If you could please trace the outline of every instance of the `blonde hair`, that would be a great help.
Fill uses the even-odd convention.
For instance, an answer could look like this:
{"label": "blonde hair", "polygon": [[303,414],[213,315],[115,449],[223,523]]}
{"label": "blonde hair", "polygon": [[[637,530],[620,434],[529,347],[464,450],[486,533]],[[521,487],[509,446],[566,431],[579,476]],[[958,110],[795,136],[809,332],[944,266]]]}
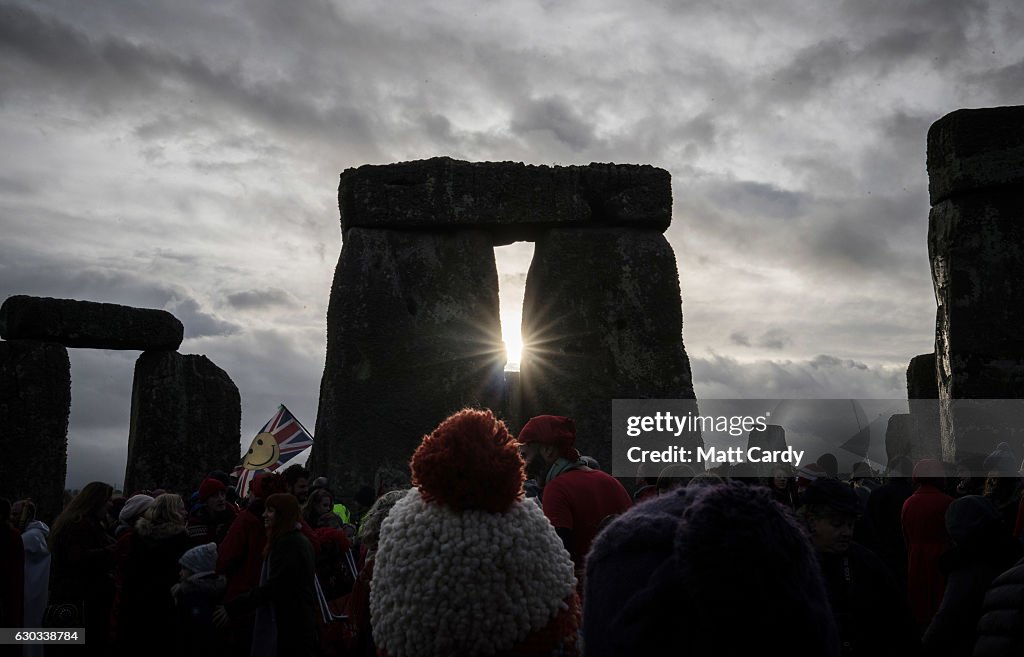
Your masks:
{"label": "blonde hair", "polygon": [[184,507],[181,495],[165,493],[156,497],[152,505],[147,509],[143,515],[144,518],[154,525],[173,524],[185,525],[185,519],[182,514],[178,514],[178,509]]}

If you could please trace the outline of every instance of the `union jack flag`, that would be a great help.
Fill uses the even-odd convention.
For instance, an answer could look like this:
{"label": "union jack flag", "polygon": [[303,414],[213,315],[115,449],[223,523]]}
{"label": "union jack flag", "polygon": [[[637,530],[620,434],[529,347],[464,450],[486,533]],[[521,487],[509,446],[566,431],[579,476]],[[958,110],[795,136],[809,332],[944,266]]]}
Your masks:
{"label": "union jack flag", "polygon": [[270,434],[278,444],[279,456],[277,461],[255,470],[245,467],[247,457],[253,452],[253,447],[244,455],[240,464],[233,470],[238,478],[237,490],[240,497],[245,495],[252,480],[256,475],[262,472],[273,472],[291,460],[313,444],[313,437],[287,408],[282,403],[274,415],[258,432],[254,442],[264,434]]}

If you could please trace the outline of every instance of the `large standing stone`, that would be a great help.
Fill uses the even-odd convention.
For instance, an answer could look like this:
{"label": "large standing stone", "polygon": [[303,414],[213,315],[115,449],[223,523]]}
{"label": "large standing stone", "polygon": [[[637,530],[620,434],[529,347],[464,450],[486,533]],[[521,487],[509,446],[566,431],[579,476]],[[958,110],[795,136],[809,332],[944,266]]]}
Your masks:
{"label": "large standing stone", "polygon": [[10,340],[15,339],[39,340],[58,343],[68,347],[107,349],[176,350],[183,340],[183,324],[168,311],[153,309],[143,309],[105,303],[64,299],[44,298],[19,295],[10,297],[0,307],[0,337]]}
{"label": "large standing stone", "polygon": [[914,424],[911,414],[893,414],[888,418],[885,437],[885,444],[887,459],[890,464],[897,456],[906,456],[914,461],[926,457],[936,458],[940,456],[937,451],[930,453],[917,453],[913,444]]}
{"label": "large standing stone", "polygon": [[953,400],[991,400],[1024,398],[1024,342],[1019,335],[1024,317],[1024,289],[1019,280],[1024,261],[1024,107],[956,111],[935,123],[929,132],[928,165],[933,206],[929,218],[929,251],[938,309],[936,327],[936,353],[943,451],[948,460],[964,454],[986,454],[1004,439],[1016,445],[1024,433],[1024,421],[999,419],[1013,415],[990,403],[958,404]]}
{"label": "large standing stone", "polygon": [[124,491],[161,487],[184,494],[192,490],[207,473],[214,470],[230,471],[239,461],[241,408],[239,391],[228,375],[203,355],[183,355],[170,351],[151,351],[142,353],[136,363],[131,404],[131,420]]}
{"label": "large standing stone", "polygon": [[576,421],[579,450],[598,459],[607,468],[611,463],[611,401],[616,398],[694,398],[690,366],[682,341],[682,310],[675,255],[659,229],[559,228],[547,231],[536,242],[534,258],[527,277],[522,324],[524,347],[521,369],[524,420],[543,413],[570,416]]}
{"label": "large standing stone", "polygon": [[370,481],[380,463],[406,464],[422,438],[450,413],[470,404],[501,409],[505,355],[501,339],[497,276],[491,239],[485,232],[470,230],[438,232],[348,228],[333,283],[327,321],[327,351],[311,464],[318,474],[327,474],[336,488],[348,491]]}
{"label": "large standing stone", "polygon": [[917,355],[911,359],[906,373],[909,408],[911,420],[910,435],[910,449],[904,454],[915,460],[926,457],[936,458],[942,455],[940,440],[939,395],[935,353]]}
{"label": "large standing stone", "polygon": [[959,194],[1008,186],[1019,186],[1024,183],[1024,105],[976,109],[961,109],[946,115],[931,126],[927,138],[927,165],[931,205],[935,205]]}
{"label": "large standing stone", "polygon": [[39,518],[49,523],[62,509],[62,498],[66,474],[67,448],[67,433],[70,409],[70,363],[67,350],[56,344],[17,340],[0,342],[0,450],[3,455],[3,475],[0,479],[0,496],[15,500],[30,497],[35,501]]}
{"label": "large standing stone", "polygon": [[534,239],[545,227],[568,224],[652,226],[665,230],[671,221],[671,186],[668,171],[647,165],[592,164],[588,166],[538,166],[507,162],[473,163],[443,157],[425,160],[377,166],[369,165],[345,171],[340,178],[339,199],[343,230],[358,227],[380,228],[459,227],[490,228],[494,243]]}

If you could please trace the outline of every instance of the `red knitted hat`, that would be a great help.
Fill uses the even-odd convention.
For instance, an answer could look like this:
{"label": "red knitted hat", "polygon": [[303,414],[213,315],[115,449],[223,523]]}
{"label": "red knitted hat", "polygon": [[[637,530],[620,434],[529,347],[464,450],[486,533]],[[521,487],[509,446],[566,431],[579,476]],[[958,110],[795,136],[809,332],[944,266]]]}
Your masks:
{"label": "red knitted hat", "polygon": [[552,445],[559,448],[563,457],[573,459],[579,459],[579,453],[574,447],[576,432],[575,422],[567,417],[551,415],[540,415],[529,420],[519,433],[518,442],[524,444],[536,443]]}
{"label": "red knitted hat", "polygon": [[199,498],[201,502],[205,502],[210,497],[221,491],[225,491],[226,487],[223,482],[213,478],[207,477],[201,484],[199,488]]}
{"label": "red knitted hat", "polygon": [[412,482],[420,491],[426,501],[442,503],[457,511],[476,509],[497,513],[505,511],[523,495],[524,465],[516,444],[502,421],[496,418],[490,410],[464,409],[447,418],[429,435],[424,438],[411,460]]}

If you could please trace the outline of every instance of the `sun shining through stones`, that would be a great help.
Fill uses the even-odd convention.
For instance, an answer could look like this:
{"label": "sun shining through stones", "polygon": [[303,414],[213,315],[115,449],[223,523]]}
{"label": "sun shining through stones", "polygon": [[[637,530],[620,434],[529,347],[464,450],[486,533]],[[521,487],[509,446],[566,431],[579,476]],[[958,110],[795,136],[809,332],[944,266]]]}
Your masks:
{"label": "sun shining through stones", "polygon": [[[612,398],[693,398],[691,375],[681,336],[681,305],[675,257],[663,234],[671,222],[671,180],[667,171],[647,165],[539,166],[508,162],[473,163],[443,158],[349,169],[340,176],[339,199],[343,244],[332,288],[327,325],[328,342],[311,468],[348,487],[368,482],[381,464],[404,467],[422,436],[457,409],[469,405],[493,408],[518,431],[518,419],[545,412],[577,418],[581,448],[610,463]],[[530,264],[523,305],[499,298],[494,246],[534,241],[546,255]],[[526,346],[519,372],[505,372],[506,351],[515,352],[515,332],[508,327],[520,311]]]}
{"label": "sun shining through stones", "polygon": [[498,275],[501,328],[507,358],[505,366],[506,371],[519,371],[522,356],[523,346],[521,327],[526,275],[534,253],[534,244],[530,242],[517,242],[509,245],[495,247],[495,262]]}

